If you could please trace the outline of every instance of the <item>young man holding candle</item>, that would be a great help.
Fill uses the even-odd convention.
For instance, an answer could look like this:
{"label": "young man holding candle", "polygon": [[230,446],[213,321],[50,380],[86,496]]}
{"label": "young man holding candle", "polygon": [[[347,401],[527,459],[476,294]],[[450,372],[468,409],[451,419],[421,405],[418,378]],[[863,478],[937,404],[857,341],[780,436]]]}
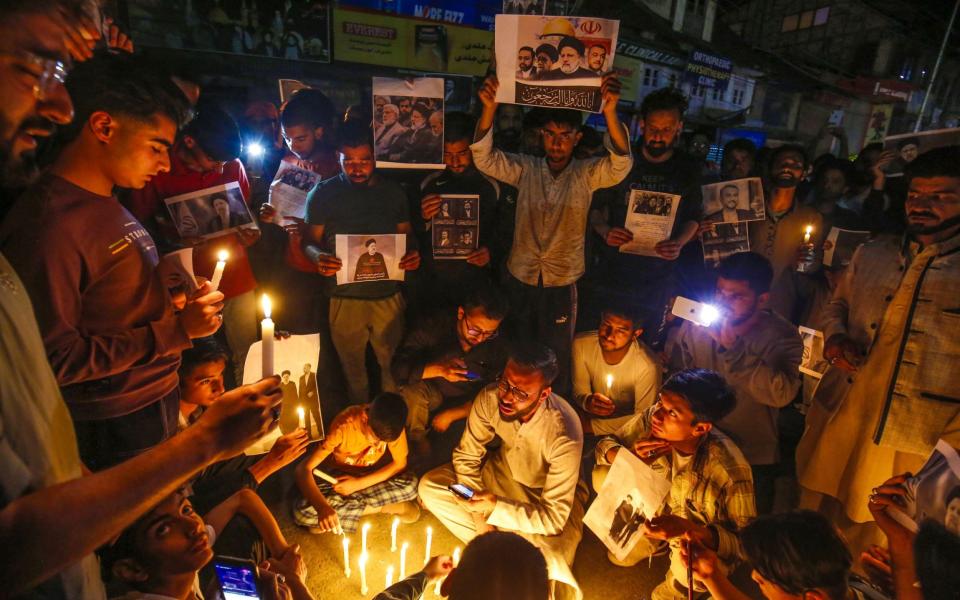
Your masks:
{"label": "young man holding candle", "polygon": [[[361,515],[379,512],[398,515],[403,522],[415,522],[419,517],[419,507],[415,501],[417,496],[417,478],[407,467],[408,446],[404,428],[407,416],[406,406],[400,394],[382,393],[370,403],[345,409],[332,422],[327,436],[297,468],[297,485],[303,497],[294,507],[293,518],[296,523],[316,533],[331,531],[356,532]],[[319,467],[327,476],[337,477],[334,485],[313,472]]]}
{"label": "young man holding candle", "polygon": [[332,339],[346,379],[351,404],[362,404],[368,400],[369,392],[366,364],[367,344],[372,347],[380,368],[382,387],[387,391],[397,390],[390,369],[392,357],[402,337],[405,305],[399,282],[391,280],[359,282],[336,286],[334,276],[344,266],[335,253],[337,234],[399,234],[407,236],[407,252],[400,260],[400,269],[413,271],[419,267],[420,254],[412,245],[416,243],[408,212],[406,196],[399,186],[375,171],[375,162],[369,128],[358,122],[346,122],[340,133],[341,175],[321,182],[307,197],[307,235],[305,252],[333,288],[329,317]]}
{"label": "young man holding candle", "polygon": [[0,234],[0,247],[17,270],[36,305],[36,313],[48,356],[73,416],[82,458],[92,471],[107,468],[155,445],[177,432],[179,405],[177,374],[181,351],[191,346],[191,340],[210,335],[220,327],[223,295],[203,286],[177,315],[169,294],[157,271],[158,255],[152,237],[112,194],[115,187],[140,188],[170,167],[167,154],[185,110],[185,100],[173,83],[128,55],[100,55],[76,68],[67,86],[76,103],[76,119],[63,133],[64,146],[43,180],[27,191],[10,213]]}
{"label": "young man holding candle", "polygon": [[223,324],[233,368],[234,381],[240,384],[247,350],[257,340],[257,299],[254,291],[257,285],[246,249],[259,241],[260,233],[256,228],[245,228],[208,240],[181,238],[169,217],[164,199],[174,196],[230,183],[238,183],[245,202],[250,203],[250,186],[245,169],[239,158],[242,146],[239,128],[231,116],[218,106],[202,101],[192,120],[184,126],[170,152],[170,169],[155,176],[141,189],[133,190],[124,204],[165,245],[176,247],[193,246],[193,273],[203,277],[212,277],[222,252],[227,257],[218,289],[224,294]]}
{"label": "young man holding candle", "polygon": [[660,385],[661,369],[659,360],[641,340],[643,319],[630,309],[611,306],[601,312],[600,326],[597,331],[578,334],[573,345],[573,386],[575,403],[586,413],[582,421],[585,433],[600,435],[613,433],[634,415],[641,412],[653,403]]}
{"label": "young man holding candle", "polygon": [[572,152],[581,139],[582,113],[567,109],[548,110],[540,130],[545,157],[509,154],[494,148],[492,129],[496,115],[498,82],[495,76],[488,77],[479,93],[483,109],[471,148],[475,165],[481,172],[518,189],[514,236],[507,264],[510,275],[508,286],[514,311],[511,320],[516,332],[547,344],[559,358],[559,379],[555,384],[564,394],[570,391],[570,353],[575,329],[578,281],[585,271],[584,254],[588,213],[594,191],[617,184],[626,177],[633,163],[628,134],[617,113],[621,84],[615,74],[607,74],[602,82],[603,112],[608,131],[605,143],[608,154],[601,158],[575,159]]}
{"label": "young man holding candle", "polygon": [[717,279],[714,303],[722,317],[713,326],[703,327],[687,321],[671,332],[664,351],[673,372],[690,368],[710,369],[720,374],[732,388],[738,400],[736,408],[715,425],[733,440],[752,466],[758,510],[762,515],[773,510],[774,482],[780,460],[778,418],[779,410],[794,401],[801,386],[799,367],[803,352],[803,343],[795,326],[779,315],[766,308],[773,273],[769,261],[759,254],[747,252],[732,255],[722,260],[716,269]]}
{"label": "young man holding candle", "polygon": [[[579,418],[573,408],[552,391],[551,384],[557,375],[558,367],[555,353],[543,344],[527,341],[511,347],[506,367],[496,383],[485,387],[474,401],[462,439],[453,454],[453,463],[435,469],[424,476],[419,489],[422,502],[456,537],[465,542],[494,529],[517,532],[542,550],[547,561],[550,577],[563,597],[582,598],[582,593],[570,569],[582,534],[582,518],[589,491],[579,478],[583,439]],[[456,482],[474,490],[472,500],[462,500],[447,488]],[[501,443],[492,451],[487,446],[496,440]]]}
{"label": "young man holding candle", "polygon": [[[672,482],[664,507],[640,527],[644,535],[624,561],[618,561],[608,552],[608,559],[621,566],[631,566],[657,552],[665,541],[670,547],[670,566],[666,580],[655,588],[651,600],[684,600],[688,598],[687,573],[680,556],[682,539],[691,538],[718,553],[726,568],[734,567],[739,554],[738,530],[756,516],[750,467],[734,443],[717,428],[716,424],[733,411],[736,401],[732,390],[717,373],[704,369],[689,369],[675,374],[662,385],[656,403],[624,425],[615,435],[601,439],[596,448],[596,465],[593,472],[593,486],[599,491],[619,451],[631,452]],[[696,584],[694,596],[704,591],[702,585]]]}

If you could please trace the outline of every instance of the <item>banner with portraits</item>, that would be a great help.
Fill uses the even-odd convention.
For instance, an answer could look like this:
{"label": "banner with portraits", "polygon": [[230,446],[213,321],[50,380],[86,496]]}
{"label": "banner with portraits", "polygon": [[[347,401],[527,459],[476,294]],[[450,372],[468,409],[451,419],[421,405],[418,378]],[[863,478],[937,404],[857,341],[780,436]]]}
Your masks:
{"label": "banner with portraits", "polygon": [[465,259],[478,248],[479,226],[479,212],[480,208],[479,195],[443,194],[439,212],[431,221],[431,232],[433,251],[433,258],[438,259]]}
{"label": "banner with portraits", "polygon": [[633,239],[619,247],[619,252],[654,257],[659,257],[654,248],[657,243],[670,239],[681,197],[678,195],[634,189],[630,193],[624,227],[633,234]]}
{"label": "banner with portraits", "polygon": [[241,190],[237,181],[226,184],[215,186],[192,192],[165,198],[164,202],[181,238],[188,239],[209,239],[227,234],[243,228],[259,229],[245,201]]}
{"label": "banner with portraits", "polygon": [[612,71],[620,21],[588,17],[545,16],[537,15],[497,15],[495,37],[497,76],[499,83],[497,102],[554,108],[567,108],[596,113],[602,110],[601,84],[602,74]]}

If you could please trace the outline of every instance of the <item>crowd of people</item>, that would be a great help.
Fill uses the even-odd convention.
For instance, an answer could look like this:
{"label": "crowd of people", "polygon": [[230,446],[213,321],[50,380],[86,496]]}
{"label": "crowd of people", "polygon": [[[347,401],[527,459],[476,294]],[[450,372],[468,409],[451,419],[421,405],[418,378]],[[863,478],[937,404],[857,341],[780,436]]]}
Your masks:
{"label": "crowd of people", "polygon": [[[480,86],[478,116],[418,107],[409,97],[340,111],[318,90],[300,90],[280,106],[256,101],[236,116],[205,98],[198,82],[141,59],[128,38],[87,0],[10,0],[0,12],[0,319],[0,498],[1,596],[196,600],[216,594],[215,554],[250,560],[263,598],[312,599],[300,547],[288,541],[256,489],[268,478],[287,469],[296,481],[291,519],[311,533],[354,533],[362,516],[382,512],[413,523],[427,510],[467,546],[459,565],[443,555],[376,597],[418,599],[430,582],[443,578],[442,593],[454,599],[584,597],[572,568],[583,533],[583,515],[622,451],[632,454],[670,483],[665,502],[642,516],[630,506],[613,521],[618,543],[638,540],[624,559],[609,552],[610,570],[666,553],[670,567],[651,598],[748,598],[731,575],[745,563],[765,598],[882,598],[938,600],[958,597],[960,545],[955,516],[910,530],[890,512],[906,506],[912,477],[941,440],[960,447],[960,374],[949,365],[960,356],[960,146],[897,155],[870,144],[856,156],[811,156],[801,144],[759,149],[743,138],[728,142],[718,167],[682,147],[686,98],[674,87],[651,92],[639,107],[642,135],[634,144],[617,112],[620,84],[615,74],[602,76],[604,134],[583,127],[579,111],[498,106],[493,75]],[[701,185],[747,177],[763,179],[764,218],[737,222],[750,246],[705,267],[702,241],[727,222],[704,214]],[[247,350],[259,338],[256,293],[262,289],[283,300],[274,316],[280,336],[319,333],[320,355],[303,357],[299,389],[288,371],[241,386]],[[235,183],[259,224],[208,240],[181,235],[163,203],[169,197]],[[336,235],[405,235],[404,278],[337,284]],[[376,167],[380,144],[406,117],[414,129],[443,128],[443,171],[390,173]],[[649,257],[619,251],[634,235],[625,225],[632,190],[680,196],[673,229]],[[474,194],[479,224],[477,247],[462,260],[433,259],[431,222],[444,208],[442,194]],[[269,201],[268,184],[281,161],[319,175],[302,215],[281,215]],[[831,227],[870,232],[848,262],[823,260]],[[827,369],[819,378],[799,370],[805,351],[799,326],[822,331]],[[671,306],[679,296],[711,303],[719,317],[706,326],[673,316]],[[170,269],[167,256],[191,248],[194,281]],[[266,455],[246,456],[241,452],[279,425],[281,432]],[[243,161],[243,140],[259,136],[267,156]],[[207,279],[225,248],[231,260],[216,285]],[[298,426],[295,409],[306,405],[314,425]],[[887,165],[904,161],[903,177],[887,177]]]}

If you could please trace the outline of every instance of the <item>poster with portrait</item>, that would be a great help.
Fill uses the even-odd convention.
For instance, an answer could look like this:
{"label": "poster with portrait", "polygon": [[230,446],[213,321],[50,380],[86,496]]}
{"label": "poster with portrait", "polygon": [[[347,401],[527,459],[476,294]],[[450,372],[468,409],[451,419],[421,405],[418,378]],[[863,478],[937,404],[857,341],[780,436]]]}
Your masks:
{"label": "poster with portrait", "polygon": [[819,379],[823,376],[829,364],[823,355],[824,347],[824,336],[822,332],[804,326],[800,326],[799,331],[803,344],[803,351],[799,370],[803,373]]}
{"label": "poster with portrait", "polygon": [[196,0],[192,2],[162,2],[158,0],[129,0],[125,3],[130,35],[138,46],[196,50],[310,61],[331,62],[331,1],[297,0],[249,2],[221,2],[213,0]]}
{"label": "poster with portrait", "polygon": [[400,268],[399,264],[406,251],[406,234],[337,234],[335,238],[336,256],[342,260],[342,266],[336,276],[338,285],[389,280],[404,281],[405,271]]}
{"label": "poster with portrait", "polygon": [[612,70],[619,29],[619,21],[589,17],[497,15],[495,32],[496,64],[499,86],[496,98],[498,102],[553,108],[567,108],[596,113],[602,110],[601,83],[602,75]]}
{"label": "poster with portrait", "polygon": [[955,448],[945,441],[941,439],[922,468],[904,483],[907,493],[900,508],[887,507],[888,513],[907,528],[917,531],[919,525],[926,519],[931,519],[943,525],[953,534],[960,536],[960,456]]}
{"label": "poster with portrait", "polygon": [[443,78],[428,77],[401,79],[395,78],[373,77],[373,133],[377,168],[443,169],[444,111],[445,87]]}
{"label": "poster with portrait", "polygon": [[185,239],[212,239],[244,228],[259,229],[245,201],[238,183],[232,182],[227,184],[215,186],[192,192],[165,198],[164,202],[180,236]]}
{"label": "poster with portrait", "polygon": [[717,223],[710,229],[704,231],[701,237],[705,265],[711,268],[715,267],[724,258],[733,254],[750,251],[748,222],[737,222],[735,223]]}
{"label": "poster with portrait", "polygon": [[933,149],[953,145],[960,145],[960,128],[952,128],[894,135],[885,137],[883,143],[885,151],[890,150],[896,152],[896,157],[885,170],[888,177],[897,177],[902,176],[906,166],[921,154]]}
{"label": "poster with portrait", "polygon": [[644,522],[657,514],[670,490],[670,481],[654,470],[625,448],[620,449],[595,499],[584,516],[584,524],[593,531],[618,560],[623,560],[631,552],[643,535],[640,529]]}
{"label": "poster with portrait", "polygon": [[543,15],[546,11],[546,0],[504,0],[502,7],[502,14],[519,15]]}
{"label": "poster with portrait", "polygon": [[681,197],[677,195],[634,189],[630,193],[624,227],[633,234],[633,239],[619,247],[619,252],[654,257],[658,256],[653,248],[659,242],[670,239]]}
{"label": "poster with portrait", "polygon": [[[269,451],[279,436],[293,432],[301,426],[298,408],[303,408],[303,426],[310,434],[311,439],[318,440],[323,439],[325,435],[318,390],[316,372],[320,348],[319,334],[292,335],[274,340],[274,365],[276,373],[281,376],[280,386],[282,397],[278,427],[265,437],[245,450],[247,455],[261,454]],[[262,363],[262,341],[256,341],[248,350],[243,369],[243,384],[255,383],[261,379]],[[277,323],[278,329],[283,329],[283,323]]]}
{"label": "poster with portrait", "polygon": [[282,160],[269,190],[268,203],[276,209],[276,224],[283,226],[294,223],[296,219],[304,219],[306,214],[306,200],[308,194],[322,178],[318,173],[297,167],[292,163]]}
{"label": "poster with portrait", "polygon": [[848,230],[835,227],[831,227],[823,246],[824,250],[823,264],[828,267],[841,268],[846,267],[850,262],[856,249],[871,238],[871,231]]}
{"label": "poster with portrait", "polygon": [[761,178],[756,177],[726,181],[701,186],[703,201],[704,221],[714,223],[730,223],[759,220],[765,220],[765,205]]}
{"label": "poster with portrait", "polygon": [[157,267],[160,275],[171,295],[182,294],[189,295],[196,291],[200,286],[197,282],[193,267],[193,247],[187,247],[166,254],[161,257]]}
{"label": "poster with portrait", "polygon": [[479,212],[480,208],[479,195],[449,194],[442,194],[440,210],[430,223],[434,259],[459,259],[464,260],[478,248],[479,226]]}

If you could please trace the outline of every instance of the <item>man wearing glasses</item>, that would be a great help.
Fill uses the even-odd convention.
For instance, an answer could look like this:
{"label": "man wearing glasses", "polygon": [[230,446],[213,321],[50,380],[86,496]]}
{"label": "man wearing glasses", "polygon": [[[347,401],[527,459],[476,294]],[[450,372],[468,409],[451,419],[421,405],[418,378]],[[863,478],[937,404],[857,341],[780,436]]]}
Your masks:
{"label": "man wearing glasses", "polygon": [[452,435],[442,436],[444,451],[437,454],[447,457],[463,428],[450,429],[452,425],[467,418],[477,393],[496,378],[506,364],[506,349],[499,332],[500,323],[507,314],[508,304],[504,295],[489,283],[472,291],[459,307],[436,312],[418,321],[408,332],[394,356],[392,370],[395,382],[399,385],[408,407],[408,437],[417,456],[427,456],[432,449],[426,435],[432,430],[435,439],[449,430]]}
{"label": "man wearing glasses", "polygon": [[[496,529],[518,533],[540,548],[546,560],[555,598],[583,597],[570,569],[582,534],[582,519],[588,492],[579,475],[583,436],[578,416],[569,404],[553,392],[551,385],[558,373],[557,359],[553,351],[540,343],[525,341],[511,347],[507,363],[497,382],[484,388],[474,401],[462,439],[453,453],[452,462],[428,473],[420,480],[419,493],[424,505],[457,537],[465,543],[477,536]],[[473,490],[471,500],[464,500],[447,488],[456,482]],[[496,440],[500,446],[492,451],[486,446]]]}

